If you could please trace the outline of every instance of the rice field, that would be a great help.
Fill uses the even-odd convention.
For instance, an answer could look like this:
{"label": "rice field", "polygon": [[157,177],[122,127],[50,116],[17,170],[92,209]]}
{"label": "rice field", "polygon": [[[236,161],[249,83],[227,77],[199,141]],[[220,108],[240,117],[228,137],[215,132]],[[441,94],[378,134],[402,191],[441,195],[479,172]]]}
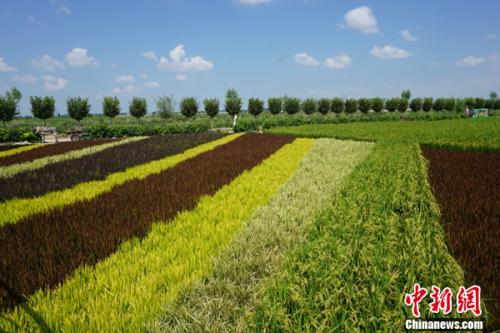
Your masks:
{"label": "rice field", "polygon": [[[63,144],[17,147],[0,152],[0,331],[131,332],[262,332],[403,331],[405,321],[415,317],[403,300],[417,282],[429,289],[433,285],[458,291],[460,286],[481,285],[483,314],[479,319],[470,313],[431,313],[428,298],[420,304],[423,318],[459,318],[485,321],[489,331],[498,328],[498,291],[499,151],[498,119],[465,123],[461,120],[365,124],[315,125],[273,129],[271,134],[246,133],[232,134],[200,133],[82,142],[77,145]],[[467,127],[467,134],[456,134]]]}

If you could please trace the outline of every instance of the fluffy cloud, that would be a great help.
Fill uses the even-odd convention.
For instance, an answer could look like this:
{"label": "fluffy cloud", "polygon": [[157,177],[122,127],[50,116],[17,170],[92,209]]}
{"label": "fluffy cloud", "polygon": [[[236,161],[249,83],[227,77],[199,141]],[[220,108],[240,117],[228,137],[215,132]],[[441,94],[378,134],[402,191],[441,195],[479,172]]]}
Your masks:
{"label": "fluffy cloud", "polygon": [[293,60],[295,63],[306,66],[316,66],[320,65],[320,62],[318,60],[304,52],[302,52],[294,55]]}
{"label": "fluffy cloud", "polygon": [[242,5],[251,6],[268,3],[272,0],[237,0],[238,3]]}
{"label": "fluffy cloud", "polygon": [[135,93],[140,91],[142,89],[139,87],[137,87],[132,84],[130,84],[122,88],[115,88],[111,91],[115,94],[130,94]]}
{"label": "fluffy cloud", "polygon": [[27,74],[25,75],[15,75],[10,79],[13,81],[23,83],[32,84],[37,82],[38,80],[37,78],[31,75]]}
{"label": "fluffy cloud", "polygon": [[65,59],[65,60],[70,66],[79,67],[87,66],[92,65],[98,65],[99,63],[96,59],[87,55],[88,51],[87,49],[76,47],[78,48],[73,48],[70,52],[66,54]]}
{"label": "fluffy cloud", "polygon": [[129,83],[134,82],[134,77],[131,75],[119,75],[121,76],[117,76],[114,80],[114,82],[119,83]]}
{"label": "fluffy cloud", "polygon": [[155,53],[152,51],[145,51],[141,53],[141,57],[142,56],[145,58],[149,60],[156,61],[157,61],[157,57]]}
{"label": "fluffy cloud", "polygon": [[159,88],[160,86],[160,84],[158,82],[154,81],[150,81],[148,82],[147,82],[143,85],[147,88]]}
{"label": "fluffy cloud", "polygon": [[380,46],[374,46],[370,53],[373,56],[377,58],[386,59],[395,59],[406,58],[412,55],[412,53],[396,47],[391,45],[384,45],[383,47],[379,47]]}
{"label": "fluffy cloud", "polygon": [[187,75],[183,74],[180,74],[180,73],[176,75],[176,80],[181,81],[187,81],[188,79]]}
{"label": "fluffy cloud", "polygon": [[182,44],[175,47],[169,54],[169,59],[161,57],[159,62],[157,68],[163,70],[190,71],[205,71],[209,70],[213,68],[213,64],[211,61],[207,60],[200,56],[187,57],[183,46]]}
{"label": "fluffy cloud", "polygon": [[405,29],[400,31],[400,36],[401,34],[402,38],[406,40],[406,41],[413,42],[417,41],[418,37],[415,36],[411,34],[409,30]]}
{"label": "fluffy cloud", "polygon": [[53,71],[57,69],[61,69],[65,67],[64,66],[63,63],[55,59],[48,55],[43,55],[43,56],[37,59],[33,59],[32,61],[32,65],[33,67],[47,71]]}
{"label": "fluffy cloud", "polygon": [[460,66],[476,66],[481,64],[485,62],[485,58],[483,57],[468,56],[464,58],[457,60],[456,64]]}
{"label": "fluffy cloud", "polygon": [[365,6],[361,6],[353,9],[347,12],[344,16],[345,26],[346,26],[352,29],[358,30],[364,33],[378,33],[377,21],[370,7]]}
{"label": "fluffy cloud", "polygon": [[343,69],[348,67],[352,64],[352,60],[350,56],[347,54],[343,53],[333,57],[332,57],[325,59],[325,66],[330,68],[337,69]]}
{"label": "fluffy cloud", "polygon": [[9,66],[5,61],[3,57],[0,57],[0,72],[13,72],[18,70],[14,67],[13,66]]}
{"label": "fluffy cloud", "polygon": [[55,77],[48,75],[44,75],[46,76],[43,76],[44,87],[47,91],[52,92],[62,90],[64,90],[69,82],[69,80],[61,78]]}
{"label": "fluffy cloud", "polygon": [[64,15],[68,16],[72,14],[71,10],[66,6],[62,5],[63,6],[58,7],[57,12],[58,15]]}

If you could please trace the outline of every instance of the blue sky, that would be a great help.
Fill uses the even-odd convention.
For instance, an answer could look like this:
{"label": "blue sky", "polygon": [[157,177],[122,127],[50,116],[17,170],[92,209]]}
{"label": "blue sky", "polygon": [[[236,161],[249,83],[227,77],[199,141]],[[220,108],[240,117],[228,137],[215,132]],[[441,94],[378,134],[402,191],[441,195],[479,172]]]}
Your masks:
{"label": "blue sky", "polygon": [[345,97],[398,96],[403,89],[411,89],[414,96],[487,96],[492,89],[500,93],[500,2],[495,0],[469,1],[385,1],[279,0],[85,0],[3,0],[0,7],[0,88],[2,92],[15,85],[23,92],[22,114],[29,114],[28,95],[51,95],[57,98],[57,112],[65,114],[65,99],[69,96],[85,96],[90,98],[93,113],[100,113],[102,96],[115,95],[122,99],[122,108],[126,110],[131,96],[147,96],[152,112],[154,96],[173,94],[178,101],[185,96],[223,98],[226,88],[235,87],[243,98],[286,95],[301,97]]}

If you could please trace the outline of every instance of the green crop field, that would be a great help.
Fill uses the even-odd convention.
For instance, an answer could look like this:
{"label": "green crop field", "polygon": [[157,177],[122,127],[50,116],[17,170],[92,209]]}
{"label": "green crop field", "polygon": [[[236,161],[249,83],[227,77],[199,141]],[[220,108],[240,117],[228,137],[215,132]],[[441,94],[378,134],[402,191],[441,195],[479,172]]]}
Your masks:
{"label": "green crop field", "polygon": [[[419,304],[422,318],[457,318],[483,321],[489,331],[498,328],[498,276],[493,273],[498,246],[498,195],[500,159],[500,118],[427,121],[360,122],[272,128],[269,133],[216,134],[211,132],[97,141],[77,146],[37,145],[0,151],[0,331],[15,332],[345,332],[403,331],[406,320],[416,318],[404,300],[417,283],[431,292],[432,286],[450,289],[456,298],[460,287],[482,286],[481,315],[477,318],[471,311],[457,312],[455,300],[452,313],[430,312],[430,294]],[[473,200],[482,193],[488,193],[488,200]]]}

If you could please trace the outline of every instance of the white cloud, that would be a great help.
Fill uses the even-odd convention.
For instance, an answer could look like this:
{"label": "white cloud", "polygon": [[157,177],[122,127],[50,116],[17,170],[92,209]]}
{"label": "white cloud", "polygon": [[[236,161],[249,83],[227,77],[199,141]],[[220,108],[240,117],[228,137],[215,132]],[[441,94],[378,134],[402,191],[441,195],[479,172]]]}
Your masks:
{"label": "white cloud", "polygon": [[37,59],[33,59],[32,62],[32,66],[36,68],[48,71],[53,71],[57,69],[61,69],[65,66],[59,61],[55,59],[48,55],[43,55],[43,56]]}
{"label": "white cloud", "polygon": [[378,33],[377,21],[370,7],[366,6],[362,6],[353,9],[347,12],[344,16],[345,25],[352,29],[358,30],[364,33]]}
{"label": "white cloud", "polygon": [[160,86],[160,84],[158,82],[154,81],[150,81],[148,82],[147,82],[143,85],[147,88],[159,88]]}
{"label": "white cloud", "polygon": [[141,57],[142,56],[149,60],[156,61],[157,61],[157,57],[155,53],[152,51],[145,51],[141,53]]}
{"label": "white cloud", "polygon": [[301,65],[308,66],[316,66],[320,65],[320,62],[318,60],[304,52],[296,54],[293,57],[294,62]]}
{"label": "white cloud", "polygon": [[487,35],[486,38],[490,40],[492,40],[496,39],[496,35],[491,33]]}
{"label": "white cloud", "polygon": [[37,82],[38,80],[37,78],[29,74],[24,74],[26,75],[15,75],[10,79],[13,81],[23,83],[32,84]]}
{"label": "white cloud", "polygon": [[117,76],[114,80],[114,82],[119,83],[129,83],[134,82],[134,77],[131,75],[119,75],[121,76]]}
{"label": "white cloud", "polygon": [[115,88],[111,91],[115,94],[130,94],[138,92],[141,90],[140,87],[137,87],[132,84],[130,84],[122,88]]}
{"label": "white cloud", "polygon": [[412,55],[412,53],[396,47],[391,45],[385,45],[382,47],[375,45],[371,51],[370,54],[373,56],[377,58],[386,59],[395,59],[406,58]]}
{"label": "white cloud", "polygon": [[67,6],[63,5],[59,7],[58,6],[57,13],[59,15],[65,15],[67,16],[72,14],[71,10],[67,7]]}
{"label": "white cloud", "polygon": [[237,0],[238,3],[242,5],[248,6],[252,6],[256,5],[263,4],[271,2],[271,0]]}
{"label": "white cloud", "polygon": [[52,92],[62,90],[64,90],[69,82],[69,80],[61,78],[55,77],[48,75],[44,75],[43,78],[44,83],[44,87],[47,91]]}
{"label": "white cloud", "polygon": [[332,57],[325,59],[325,66],[330,68],[337,69],[343,69],[348,67],[352,64],[352,60],[350,56],[347,54],[343,53],[333,57]]}
{"label": "white cloud", "polygon": [[3,57],[0,57],[0,72],[13,72],[18,70],[14,67],[13,66],[9,66],[5,61]]}
{"label": "white cloud", "polygon": [[431,62],[433,63],[429,64],[429,68],[432,69],[439,69],[441,66],[442,65],[438,62]]}
{"label": "white cloud", "polygon": [[65,56],[65,60],[70,66],[79,67],[91,65],[98,65],[99,63],[96,59],[87,55],[88,51],[87,49],[76,47],[78,48],[74,48]]}
{"label": "white cloud", "polygon": [[415,36],[411,34],[409,30],[405,29],[400,31],[400,34],[404,40],[411,42],[414,42],[418,40],[418,37]]}
{"label": "white cloud", "polygon": [[28,16],[27,20],[29,21],[27,22],[34,23],[40,23],[42,22],[33,16]]}
{"label": "white cloud", "polygon": [[112,63],[111,62],[110,66],[112,69],[116,69],[120,67],[118,64]]}
{"label": "white cloud", "polygon": [[142,72],[141,77],[143,80],[148,80],[149,76],[145,73],[143,73]]}
{"label": "white cloud", "polygon": [[188,71],[205,71],[209,70],[213,68],[213,64],[211,61],[207,60],[200,56],[187,57],[183,46],[182,44],[175,47],[169,54],[169,59],[161,57],[157,67],[159,69],[165,70]]}
{"label": "white cloud", "polygon": [[183,74],[180,74],[180,73],[176,75],[176,80],[181,81],[187,81],[188,79],[187,75]]}
{"label": "white cloud", "polygon": [[459,66],[476,66],[481,64],[485,62],[485,58],[483,57],[468,56],[464,58],[457,60],[456,64]]}

